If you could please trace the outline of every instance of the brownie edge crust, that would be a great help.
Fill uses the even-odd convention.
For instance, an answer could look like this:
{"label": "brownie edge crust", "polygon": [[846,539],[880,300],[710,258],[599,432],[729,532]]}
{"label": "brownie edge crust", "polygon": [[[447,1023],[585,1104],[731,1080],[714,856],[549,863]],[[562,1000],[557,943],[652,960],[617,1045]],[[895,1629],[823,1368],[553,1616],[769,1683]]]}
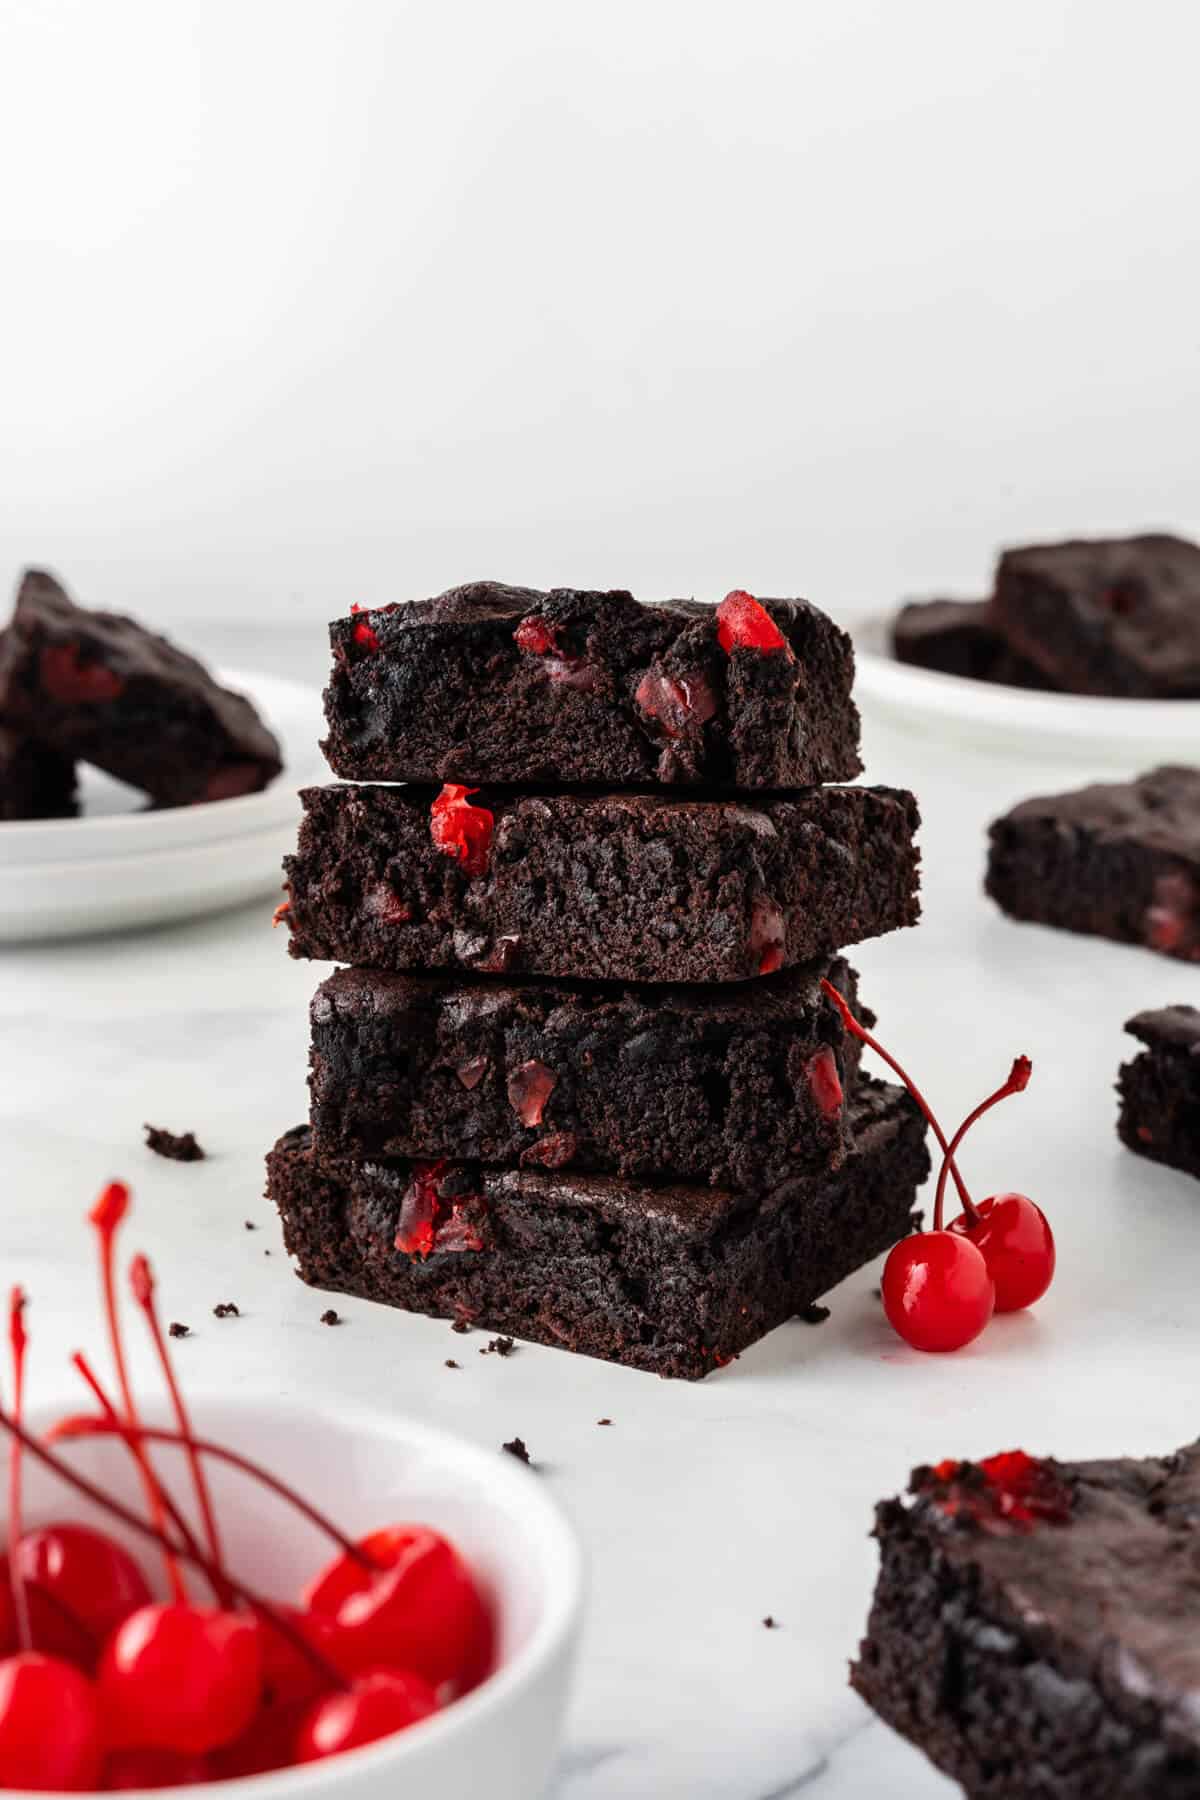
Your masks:
{"label": "brownie edge crust", "polygon": [[268,1193],[281,1213],[285,1243],[303,1280],[313,1285],[603,1358],[666,1376],[698,1380],[808,1305],[909,1231],[918,1187],[929,1171],[923,1120],[902,1090],[869,1080],[859,1086],[852,1109],[856,1149],[837,1173],[793,1178],[768,1194],[750,1196],[703,1187],[652,1187],[575,1173],[435,1165],[447,1211],[445,1243],[437,1226],[425,1257],[396,1249],[401,1212],[422,1167],[406,1161],[321,1167],[313,1157],[307,1127],[285,1134],[268,1156]]}

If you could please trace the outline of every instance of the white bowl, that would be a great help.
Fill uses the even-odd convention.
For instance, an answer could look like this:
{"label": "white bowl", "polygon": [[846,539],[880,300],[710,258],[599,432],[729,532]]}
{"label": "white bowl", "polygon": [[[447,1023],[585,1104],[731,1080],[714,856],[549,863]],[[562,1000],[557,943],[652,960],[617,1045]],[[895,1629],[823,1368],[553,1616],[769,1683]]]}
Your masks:
{"label": "white bowl", "polygon": [[856,648],[855,697],[865,717],[882,719],[943,740],[1002,752],[1008,760],[1028,757],[1116,768],[1128,774],[1168,762],[1194,763],[1200,735],[1200,701],[1116,699],[1023,689],[966,678],[903,664],[889,653],[889,617],[874,615],[846,621]]}
{"label": "white bowl", "polygon": [[[251,1791],[283,1800],[371,1800],[388,1795],[449,1800],[536,1800],[544,1791],[558,1748],[582,1609],[582,1558],[575,1535],[535,1474],[499,1450],[489,1451],[414,1422],[339,1405],[336,1413],[200,1391],[188,1396],[196,1432],[244,1453],[288,1481],[352,1535],[408,1519],[443,1531],[463,1553],[491,1598],[498,1626],[497,1669],[479,1688],[437,1715],[385,1741],[324,1762],[213,1785],[214,1797]],[[230,1570],[268,1598],[290,1599],[337,1550],[288,1506],[239,1473],[211,1460],[207,1466]],[[154,1547],[75,1494],[31,1457],[25,1457],[25,1526],[75,1519],[97,1525],[128,1545],[154,1584],[160,1566]],[[108,1439],[59,1446],[74,1468],[141,1513],[141,1495],[127,1450]],[[177,1503],[189,1497],[185,1465],[176,1451],[153,1451]],[[82,1405],[76,1392],[54,1410],[30,1411],[35,1431]],[[162,1406],[145,1406],[146,1424],[170,1423]],[[169,1792],[196,1796],[195,1787]]]}
{"label": "white bowl", "polygon": [[273,676],[220,669],[217,679],[250,697],[280,739],[284,764],[282,774],[261,793],[159,811],[148,810],[143,796],[89,768],[80,769],[81,815],[73,819],[0,822],[0,942],[23,942],[140,927],[199,916],[282,891],[281,858],[293,848],[300,815],[297,788],[329,777],[317,746],[324,724],[317,690]]}

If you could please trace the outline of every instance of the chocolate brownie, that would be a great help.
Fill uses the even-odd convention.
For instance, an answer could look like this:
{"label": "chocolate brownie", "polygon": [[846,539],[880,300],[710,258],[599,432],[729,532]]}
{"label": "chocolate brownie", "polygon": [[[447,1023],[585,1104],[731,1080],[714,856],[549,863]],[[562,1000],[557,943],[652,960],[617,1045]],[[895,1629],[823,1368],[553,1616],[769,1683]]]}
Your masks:
{"label": "chocolate brownie", "polygon": [[396,970],[453,968],[625,981],[706,982],[738,980],[830,954],[837,948],[915,922],[918,915],[915,800],[907,793],[884,788],[824,788],[753,804],[638,795],[490,795],[448,802],[428,788],[336,785],[305,790],[298,853],[285,861],[291,900],[286,916],[292,955]]}
{"label": "chocolate brownie", "polygon": [[324,749],[336,774],[357,779],[618,786],[701,785],[740,789],[783,788],[852,779],[860,770],[858,715],[850,696],[854,670],[852,642],[828,617],[804,600],[763,600],[765,647],[723,641],[719,608],[687,600],[644,606],[625,591],[538,590],[477,581],[432,599],[386,606],[338,620],[329,627],[335,660],[325,703],[330,731]]}
{"label": "chocolate brownie", "polygon": [[878,1713],[972,1796],[988,1800],[1196,1800],[1200,1787],[1200,1445],[1164,1458],[1061,1463],[1008,1452],[977,1465],[947,1463],[914,1472],[909,1501],[889,1500],[876,1509],[882,1570],[852,1683]]}
{"label": "chocolate brownie", "polygon": [[0,715],[64,757],[88,762],[148,794],[160,807],[223,799],[264,788],[282,769],[279,745],[248,700],[219,686],[201,663],[127,617],[78,608],[50,575],[34,570],[26,573],[19,588],[14,618],[0,646]]}
{"label": "chocolate brownie", "polygon": [[1023,802],[992,825],[986,891],[1012,917],[1140,945],[1188,962],[1200,959],[1200,769],[1164,766],[1131,783],[1094,785],[1074,792]]}
{"label": "chocolate brownie", "polygon": [[72,759],[38,744],[21,731],[0,723],[0,822],[24,821],[72,816],[77,812],[75,766]]}
{"label": "chocolate brownie", "polygon": [[762,1190],[799,1171],[840,1165],[848,1150],[844,1090],[853,1084],[860,1047],[818,988],[823,974],[855,1005],[856,977],[841,958],[786,971],[774,982],[702,989],[577,987],[456,981],[358,969],[341,969],[319,988],[312,1003],[311,1124],[318,1158],[440,1157],[601,1172]]}
{"label": "chocolate brownie", "polygon": [[917,1187],[929,1172],[922,1120],[901,1090],[864,1080],[851,1107],[856,1148],[839,1171],[793,1177],[768,1193],[746,1194],[704,1186],[639,1186],[606,1176],[434,1163],[317,1164],[304,1126],[285,1135],[268,1157],[269,1194],[281,1211],[286,1244],[308,1283],[596,1356],[666,1375],[699,1379],[802,1309],[909,1231]]}
{"label": "chocolate brownie", "polygon": [[1013,651],[990,623],[989,603],[938,599],[904,604],[892,625],[892,646],[897,661],[936,672],[1003,685],[1041,689],[1055,685],[1030,662]]}
{"label": "chocolate brownie", "polygon": [[1001,556],[991,608],[992,623],[1016,652],[1024,656],[1061,688],[1085,694],[1149,698],[1200,697],[1200,546],[1162,533],[1124,539],[1081,540],[1009,550]]}
{"label": "chocolate brownie", "polygon": [[1181,1004],[1140,1013],[1129,1020],[1125,1028],[1147,1047],[1119,1069],[1118,1088],[1120,1099],[1118,1132],[1123,1143],[1139,1154],[1200,1177],[1200,1010]]}

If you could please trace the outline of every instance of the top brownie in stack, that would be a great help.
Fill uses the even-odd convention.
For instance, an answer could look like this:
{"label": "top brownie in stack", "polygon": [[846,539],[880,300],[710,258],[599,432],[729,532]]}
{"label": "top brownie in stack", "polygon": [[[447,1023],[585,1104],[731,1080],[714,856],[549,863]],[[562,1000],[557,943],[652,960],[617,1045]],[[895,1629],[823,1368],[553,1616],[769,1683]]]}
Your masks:
{"label": "top brownie in stack", "polygon": [[627,592],[549,591],[478,581],[426,600],[390,605],[333,622],[334,669],[325,702],[330,732],[324,747],[334,772],[349,779],[392,781],[783,789],[852,779],[860,772],[858,716],[851,697],[854,668],[851,640],[826,615],[802,599],[756,601],[736,592],[718,607],[685,600],[644,606]]}

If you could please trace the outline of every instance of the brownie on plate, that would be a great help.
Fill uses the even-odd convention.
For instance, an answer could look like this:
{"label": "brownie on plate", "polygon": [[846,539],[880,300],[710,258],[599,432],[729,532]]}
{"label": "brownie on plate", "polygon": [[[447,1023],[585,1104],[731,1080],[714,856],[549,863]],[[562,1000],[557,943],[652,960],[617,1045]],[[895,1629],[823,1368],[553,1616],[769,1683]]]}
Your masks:
{"label": "brownie on plate", "polygon": [[857,979],[841,957],[786,971],[773,982],[706,988],[629,988],[441,979],[359,969],[340,969],[319,988],[311,1005],[311,1125],[318,1158],[437,1157],[588,1171],[761,1190],[797,1171],[840,1166],[848,1149],[845,1096],[858,1068],[858,1046],[818,987],[824,974],[856,1005]]}
{"label": "brownie on plate", "polygon": [[988,603],[937,599],[904,604],[892,625],[892,647],[897,661],[933,671],[1008,686],[1046,689],[1055,685],[1032,664],[1012,650],[992,625]]}
{"label": "brownie on plate", "polygon": [[975,1464],[946,1463],[914,1472],[908,1501],[887,1500],[876,1511],[882,1570],[852,1683],[874,1709],[976,1800],[1195,1800],[1200,1791],[1200,1445],[1164,1458],[1063,1463],[1011,1451]]}
{"label": "brownie on plate", "polygon": [[281,771],[279,745],[248,700],[218,685],[203,665],[127,617],[78,608],[52,576],[33,569],[21,581],[13,620],[0,645],[0,716],[64,757],[90,763],[146,793],[161,807],[228,798],[261,789]]}
{"label": "brownie on plate", "polygon": [[1129,1062],[1121,1066],[1118,1077],[1120,1101],[1118,1132],[1123,1142],[1135,1152],[1200,1177],[1200,1010],[1181,1004],[1140,1013],[1129,1020],[1125,1028],[1146,1047]]}
{"label": "brownie on plate", "polygon": [[808,601],[730,596],[720,608],[689,600],[644,606],[625,591],[538,590],[477,581],[431,599],[361,611],[330,625],[334,667],[325,699],[330,733],[324,747],[335,773],[352,779],[602,785],[608,787],[699,785],[746,789],[799,787],[852,778],[860,771],[858,714],[850,696],[854,667],[851,639]]}
{"label": "brownie on plate", "polygon": [[918,914],[915,800],[902,790],[860,787],[801,790],[789,798],[749,802],[687,800],[651,795],[481,794],[471,799],[466,789],[335,785],[305,790],[298,853],[286,859],[290,948],[296,956],[398,970],[469,968],[477,971],[671,983],[739,980],[830,954],[841,947],[916,921]]}
{"label": "brownie on plate", "polygon": [[20,731],[0,723],[0,821],[22,821],[73,816],[77,810],[75,765],[72,759],[40,745]]}
{"label": "brownie on plate", "polygon": [[1071,793],[1025,801],[992,825],[986,891],[1012,917],[1137,944],[1186,961],[1200,960],[1200,769],[1164,766],[1130,783],[1094,785]]}
{"label": "brownie on plate", "polygon": [[1008,550],[1000,559],[991,610],[993,624],[1017,653],[1027,658],[1057,686],[1077,693],[1144,698],[1200,697],[1200,546],[1170,535],[1152,534],[1124,539],[1086,540]]}
{"label": "brownie on plate", "polygon": [[640,1186],[611,1177],[565,1171],[499,1170],[450,1161],[319,1165],[304,1126],[285,1135],[268,1156],[268,1192],[282,1214],[285,1243],[310,1284],[604,1358],[668,1376],[699,1379],[799,1311],[909,1231],[918,1186],[929,1172],[922,1119],[902,1090],[863,1080],[851,1107],[856,1148],[838,1172],[794,1176],[771,1191],[747,1194],[705,1186]]}

